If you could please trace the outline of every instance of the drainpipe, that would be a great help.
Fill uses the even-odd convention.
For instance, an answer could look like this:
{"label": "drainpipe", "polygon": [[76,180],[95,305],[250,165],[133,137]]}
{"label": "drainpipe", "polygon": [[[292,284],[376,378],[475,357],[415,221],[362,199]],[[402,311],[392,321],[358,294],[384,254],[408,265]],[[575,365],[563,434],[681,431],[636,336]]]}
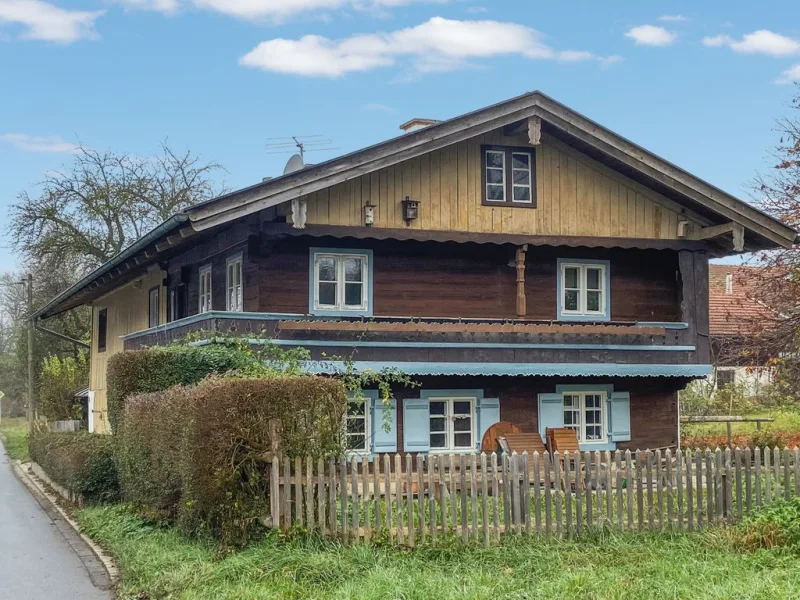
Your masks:
{"label": "drainpipe", "polygon": [[523,318],[527,315],[525,288],[525,259],[528,246],[529,245],[525,244],[518,247],[516,251],[516,280],[517,284],[516,313],[518,318]]}

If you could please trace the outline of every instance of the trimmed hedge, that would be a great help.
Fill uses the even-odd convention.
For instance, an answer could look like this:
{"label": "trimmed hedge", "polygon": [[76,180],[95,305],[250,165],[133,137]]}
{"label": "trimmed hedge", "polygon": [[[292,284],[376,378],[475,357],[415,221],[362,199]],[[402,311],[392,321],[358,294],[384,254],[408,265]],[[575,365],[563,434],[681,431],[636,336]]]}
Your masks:
{"label": "trimmed hedge", "polygon": [[89,504],[113,502],[120,498],[120,490],[118,475],[114,457],[114,440],[108,436],[97,435],[86,432],[68,433],[50,433],[38,432],[29,437],[29,452],[31,460],[39,464],[53,481],[79,495]]}
{"label": "trimmed hedge", "polygon": [[191,385],[199,382],[210,374],[221,374],[250,367],[255,360],[252,352],[238,346],[229,344],[211,344],[204,346],[172,345],[118,353],[109,359],[107,369],[107,393],[108,411],[112,434],[121,430],[125,400],[132,395],[162,391],[176,385]]}
{"label": "trimmed hedge", "polygon": [[279,418],[282,424],[281,447],[285,455],[317,458],[343,455],[342,424],[346,408],[345,387],[337,380],[307,376],[283,376],[266,378],[209,378],[194,387],[174,387],[165,391],[131,397],[126,402],[124,428],[119,432],[118,461],[124,498],[146,516],[177,524],[186,534],[214,534],[226,545],[245,545],[257,531],[256,521],[268,512],[268,479],[271,457],[270,420]]}

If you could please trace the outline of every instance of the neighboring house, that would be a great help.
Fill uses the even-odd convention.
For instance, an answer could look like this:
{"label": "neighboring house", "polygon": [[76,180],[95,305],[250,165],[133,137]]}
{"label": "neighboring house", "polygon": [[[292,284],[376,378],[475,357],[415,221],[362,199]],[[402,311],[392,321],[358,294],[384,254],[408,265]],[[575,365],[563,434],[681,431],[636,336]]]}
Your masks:
{"label": "neighboring house", "polygon": [[761,267],[721,265],[709,265],[709,331],[714,371],[711,381],[716,388],[729,384],[739,385],[747,396],[757,396],[771,380],[772,369],[767,365],[769,357],[754,354],[752,340],[760,326],[772,312],[755,298],[755,292],[760,280]]}
{"label": "neighboring house", "polygon": [[[364,453],[474,451],[488,425],[503,419],[531,432],[550,426],[573,426],[584,449],[663,447],[678,443],[677,392],[692,380],[712,373],[708,333],[708,258],[792,245],[795,231],[536,91],[447,121],[431,123],[386,142],[204,202],[175,215],[37,312],[42,319],[82,304],[94,307],[91,373],[95,431],[106,431],[106,360],[116,352],[175,340],[201,329],[250,335],[261,331],[283,347],[307,347],[314,356],[351,356],[357,369],[401,368],[422,384],[421,389],[396,389],[390,406],[373,400],[348,418],[350,447]],[[309,371],[335,373],[336,363],[310,362]],[[392,430],[381,427],[386,411]]]}

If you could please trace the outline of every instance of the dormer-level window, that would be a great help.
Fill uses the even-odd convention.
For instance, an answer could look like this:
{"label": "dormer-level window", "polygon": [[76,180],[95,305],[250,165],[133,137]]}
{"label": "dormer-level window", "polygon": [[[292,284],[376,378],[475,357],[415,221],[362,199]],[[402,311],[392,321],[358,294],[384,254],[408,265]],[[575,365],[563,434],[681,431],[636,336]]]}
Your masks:
{"label": "dormer-level window", "polygon": [[609,284],[610,280],[609,273],[610,266],[608,261],[596,261],[572,259],[558,259],[558,318],[564,320],[610,320]]}
{"label": "dormer-level window", "polygon": [[499,146],[482,146],[483,186],[483,205],[505,205],[527,207],[536,207],[535,186],[535,157],[533,149]]}
{"label": "dormer-level window", "polygon": [[338,315],[343,316],[372,315],[372,253],[368,250],[352,250],[311,248],[310,295],[310,313],[318,315]]}

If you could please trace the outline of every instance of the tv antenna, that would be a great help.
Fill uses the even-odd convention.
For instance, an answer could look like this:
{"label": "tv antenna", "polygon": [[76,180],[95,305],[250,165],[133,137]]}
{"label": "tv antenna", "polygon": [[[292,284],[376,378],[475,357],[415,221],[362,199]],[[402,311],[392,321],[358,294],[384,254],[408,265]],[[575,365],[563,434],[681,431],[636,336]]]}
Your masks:
{"label": "tv antenna", "polygon": [[302,136],[276,137],[268,138],[265,146],[268,154],[295,153],[295,148],[299,150],[299,155],[302,160],[306,152],[313,152],[339,149],[339,147],[333,147],[331,139],[321,135],[306,135]]}

